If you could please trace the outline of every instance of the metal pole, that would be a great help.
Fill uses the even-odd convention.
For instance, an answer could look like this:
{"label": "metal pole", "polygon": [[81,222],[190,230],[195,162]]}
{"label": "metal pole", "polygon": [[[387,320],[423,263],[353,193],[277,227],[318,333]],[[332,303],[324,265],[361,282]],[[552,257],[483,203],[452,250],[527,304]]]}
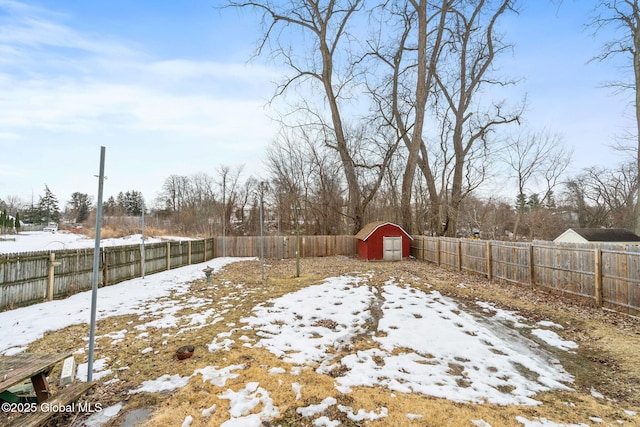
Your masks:
{"label": "metal pole", "polygon": [[145,277],[146,258],[145,253],[145,206],[143,201],[142,205],[142,209],[141,224],[142,232],[141,255],[141,276],[143,280]]}
{"label": "metal pole", "polygon": [[296,232],[297,236],[296,243],[296,277],[300,277],[300,230],[299,223],[297,223],[297,228]]}
{"label": "metal pole", "polygon": [[105,147],[101,146],[99,181],[97,207],[95,234],[95,241],[93,263],[92,297],[91,306],[90,335],[89,344],[88,365],[87,382],[92,382],[92,376],[94,358],[95,336],[96,316],[97,298],[99,261],[100,251],[101,227],[102,220],[104,172],[105,154]]}
{"label": "metal pole", "polygon": [[264,255],[264,246],[263,223],[263,196],[264,186],[262,181],[260,184],[260,207],[259,211],[260,215],[260,224],[261,246],[261,251],[260,249],[261,256],[261,260],[262,280],[264,281],[265,276]]}
{"label": "metal pole", "polygon": [[227,174],[223,175],[223,212],[222,225],[223,229],[222,244],[222,256],[226,258],[226,247],[225,243],[226,237],[226,175]]}

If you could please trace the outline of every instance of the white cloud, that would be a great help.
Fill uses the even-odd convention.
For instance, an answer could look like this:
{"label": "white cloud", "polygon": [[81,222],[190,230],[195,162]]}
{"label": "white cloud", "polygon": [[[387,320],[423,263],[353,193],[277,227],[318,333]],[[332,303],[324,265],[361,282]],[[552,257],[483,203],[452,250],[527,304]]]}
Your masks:
{"label": "white cloud", "polygon": [[[82,180],[72,178],[73,174],[86,159],[88,148],[92,154],[99,145],[106,145],[109,159],[119,160],[107,166],[113,176],[119,176],[127,187],[110,189],[111,193],[133,189],[141,190],[150,198],[161,188],[163,178],[175,173],[188,175],[222,163],[231,165],[249,163],[255,166],[266,142],[272,138],[274,128],[265,111],[266,100],[271,94],[270,82],[276,78],[276,71],[264,66],[152,55],[132,41],[120,40],[109,34],[83,32],[66,25],[68,16],[13,1],[0,0],[0,10],[9,14],[0,20],[0,145],[18,140],[38,154],[16,158],[11,167],[0,170],[5,185],[12,194],[26,194],[46,182],[57,188],[63,203],[65,195],[75,191],[85,191]],[[52,165],[43,150],[53,153],[66,163]],[[130,157],[149,159],[149,164],[136,164],[136,171],[131,169]],[[201,156],[208,146],[210,159]],[[151,177],[142,181],[133,178],[140,175]]]}

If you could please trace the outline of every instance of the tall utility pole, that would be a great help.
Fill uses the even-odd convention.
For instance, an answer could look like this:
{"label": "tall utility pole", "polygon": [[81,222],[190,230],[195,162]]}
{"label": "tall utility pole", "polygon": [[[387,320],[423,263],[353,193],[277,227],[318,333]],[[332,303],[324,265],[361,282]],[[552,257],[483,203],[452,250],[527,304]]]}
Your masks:
{"label": "tall utility pole", "polygon": [[264,244],[263,221],[263,201],[265,181],[260,182],[260,198],[259,215],[260,225],[261,247],[260,251],[261,255],[261,263],[262,279],[264,282],[265,275],[264,252]]}
{"label": "tall utility pole", "polygon": [[225,257],[226,255],[226,248],[225,244],[226,238],[226,174],[224,174],[223,177],[223,205],[222,226],[223,230],[222,241],[222,256]]}
{"label": "tall utility pole", "polygon": [[143,280],[145,277],[146,258],[145,253],[145,205],[143,200],[142,206],[141,225],[142,232],[141,251],[141,276]]}
{"label": "tall utility pole", "polygon": [[99,181],[97,207],[95,234],[95,241],[93,263],[92,297],[91,302],[90,336],[89,343],[88,365],[87,382],[91,382],[93,375],[94,350],[95,346],[95,335],[98,285],[98,277],[100,250],[101,230],[103,203],[104,166],[105,162],[105,147],[102,145],[100,158]]}

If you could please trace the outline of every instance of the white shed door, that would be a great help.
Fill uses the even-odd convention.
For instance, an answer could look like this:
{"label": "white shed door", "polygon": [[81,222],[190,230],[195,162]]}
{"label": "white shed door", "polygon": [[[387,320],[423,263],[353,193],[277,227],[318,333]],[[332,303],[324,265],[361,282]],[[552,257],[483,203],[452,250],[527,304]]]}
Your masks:
{"label": "white shed door", "polygon": [[402,237],[383,237],[383,260],[388,261],[402,260]]}

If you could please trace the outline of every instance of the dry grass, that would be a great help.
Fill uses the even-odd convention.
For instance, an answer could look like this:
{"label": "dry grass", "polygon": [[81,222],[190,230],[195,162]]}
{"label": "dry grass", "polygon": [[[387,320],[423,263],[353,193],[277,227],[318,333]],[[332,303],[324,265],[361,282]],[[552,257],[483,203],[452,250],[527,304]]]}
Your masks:
{"label": "dry grass", "polygon": [[[127,225],[118,225],[114,226],[106,225],[101,226],[101,239],[120,238],[142,233],[139,225],[125,226]],[[149,226],[145,226],[145,236],[159,236],[167,234],[165,230]],[[84,228],[73,231],[86,235],[90,238],[95,238],[95,227],[91,227],[89,228]]]}
{"label": "dry grass", "polygon": [[[605,425],[615,425],[619,419],[627,425],[640,425],[640,416],[629,416],[623,410],[640,408],[640,319],[595,309],[577,302],[516,286],[488,282],[483,278],[440,269],[423,262],[369,263],[343,257],[302,260],[302,277],[295,278],[295,260],[275,262],[269,266],[267,283],[261,282],[259,262],[233,263],[214,275],[211,285],[202,280],[192,283],[190,295],[173,295],[176,300],[196,297],[209,299],[208,306],[223,314],[223,320],[199,329],[183,330],[176,328],[148,330],[149,336],[142,336],[136,327],[150,320],[131,315],[108,318],[98,323],[96,358],[108,358],[112,374],[102,379],[89,400],[107,406],[120,402],[127,403],[121,415],[106,426],[119,426],[128,410],[145,407],[155,410],[145,426],[180,426],[187,415],[195,417],[192,426],[218,426],[228,419],[229,401],[218,397],[227,389],[239,390],[249,382],[257,382],[268,391],[281,416],[265,425],[276,426],[311,426],[313,418],[304,418],[296,412],[297,408],[319,403],[326,397],[335,397],[340,405],[371,411],[388,408],[388,416],[378,421],[353,422],[333,405],[323,414],[341,421],[344,426],[384,425],[399,426],[450,426],[471,425],[470,420],[483,419],[493,426],[521,426],[514,417],[544,417],[559,423],[590,423],[589,417],[603,418]],[[561,336],[580,345],[576,354],[557,352],[562,364],[575,378],[575,391],[553,391],[534,396],[543,404],[533,407],[457,403],[424,395],[393,392],[381,387],[357,387],[349,394],[341,394],[335,389],[333,376],[317,374],[313,367],[305,367],[297,374],[291,366],[264,349],[245,347],[237,338],[242,335],[259,340],[252,329],[233,332],[234,343],[228,351],[208,351],[207,346],[219,334],[241,327],[240,318],[248,316],[255,305],[320,282],[327,277],[356,272],[374,272],[369,285],[382,286],[390,277],[412,283],[418,289],[433,290],[469,302],[468,308],[477,300],[487,301],[509,310],[515,310],[530,320],[550,320],[564,326]],[[157,378],[164,374],[187,376],[206,366],[226,367],[233,364],[242,364],[246,368],[234,371],[239,377],[228,380],[224,387],[214,386],[197,375],[184,387],[172,393],[128,393],[144,381]],[[86,346],[87,326],[82,324],[51,333],[30,345],[29,351],[73,351]],[[186,344],[196,345],[193,358],[181,361],[172,358],[176,348]],[[342,353],[370,347],[371,335],[363,335]],[[117,343],[106,334],[127,330],[125,341]],[[201,411],[216,404],[218,408],[209,418],[202,418]],[[302,385],[300,400],[296,400],[293,383]],[[412,420],[406,417],[406,413],[421,414],[423,418]],[[608,399],[592,397],[592,387]],[[177,316],[203,309],[184,308]],[[70,417],[59,419],[59,425],[69,425]],[[281,368],[286,372],[274,374],[268,371],[273,368]],[[142,354],[142,350],[151,346],[156,352]],[[76,355],[77,361],[84,362],[85,354]]]}

